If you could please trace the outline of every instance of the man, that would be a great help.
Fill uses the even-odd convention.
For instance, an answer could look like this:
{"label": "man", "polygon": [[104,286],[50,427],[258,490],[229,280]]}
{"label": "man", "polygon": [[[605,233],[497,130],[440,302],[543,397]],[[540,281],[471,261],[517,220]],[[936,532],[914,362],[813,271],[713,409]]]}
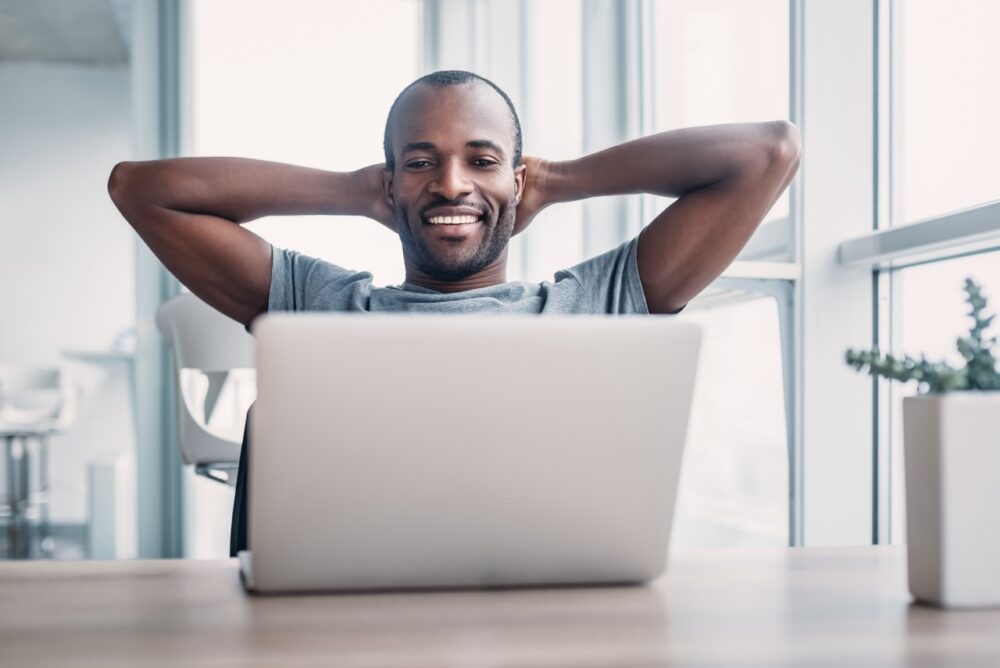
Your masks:
{"label": "man", "polygon": [[[800,151],[797,129],[786,121],[691,128],[659,133],[563,163],[522,156],[520,122],[508,97],[493,83],[472,73],[449,71],[426,75],[403,90],[390,109],[384,137],[385,163],[342,174],[261,161],[229,158],[178,159],[118,164],[111,173],[109,193],[121,212],[167,268],[202,300],[247,326],[261,312],[285,310],[580,313],[677,313],[730,264],[796,173]],[[648,193],[679,198],[632,239],[615,249],[556,274],[555,281],[532,284],[505,281],[509,237],[524,230],[541,209],[555,203],[626,193]],[[391,228],[401,236],[406,278],[402,286],[373,287],[371,273],[352,271],[290,251],[275,248],[239,224],[275,214],[365,215]],[[245,436],[234,517],[232,551],[245,548]]]}

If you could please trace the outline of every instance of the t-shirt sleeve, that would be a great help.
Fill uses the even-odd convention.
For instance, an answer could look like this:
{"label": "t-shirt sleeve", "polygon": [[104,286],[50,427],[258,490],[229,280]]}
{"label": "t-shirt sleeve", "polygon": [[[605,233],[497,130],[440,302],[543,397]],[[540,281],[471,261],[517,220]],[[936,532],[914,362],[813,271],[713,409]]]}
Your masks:
{"label": "t-shirt sleeve", "polygon": [[363,309],[370,294],[372,273],[350,270],[320,259],[282,248],[272,247],[272,268],[268,307],[268,311],[342,311]]}
{"label": "t-shirt sleeve", "polygon": [[623,243],[616,248],[569,268],[557,272],[555,276],[556,281],[569,277],[575,279],[589,296],[595,313],[622,314],[649,314],[638,271],[637,260],[637,237]]}

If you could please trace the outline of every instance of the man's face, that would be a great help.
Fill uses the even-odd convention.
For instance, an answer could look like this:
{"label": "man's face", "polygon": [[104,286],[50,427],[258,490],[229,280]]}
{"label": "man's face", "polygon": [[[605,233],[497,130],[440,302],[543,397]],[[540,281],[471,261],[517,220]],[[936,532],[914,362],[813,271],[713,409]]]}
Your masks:
{"label": "man's face", "polygon": [[439,280],[454,281],[478,273],[499,257],[508,243],[514,226],[516,206],[523,186],[523,167],[513,168],[514,134],[513,121],[505,102],[491,87],[478,82],[443,87],[418,85],[408,91],[398,105],[391,131],[396,163],[394,174],[387,174],[386,193],[395,215],[404,253],[422,272]]}

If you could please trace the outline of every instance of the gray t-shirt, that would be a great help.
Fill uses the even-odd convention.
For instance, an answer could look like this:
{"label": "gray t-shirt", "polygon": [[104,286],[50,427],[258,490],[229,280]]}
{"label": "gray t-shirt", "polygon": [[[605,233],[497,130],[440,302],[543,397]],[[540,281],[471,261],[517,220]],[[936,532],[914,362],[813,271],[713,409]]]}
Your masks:
{"label": "gray t-shirt", "polygon": [[636,254],[638,236],[609,251],[555,274],[554,282],[544,281],[540,283],[512,282],[455,293],[443,293],[406,282],[399,286],[373,287],[371,273],[348,270],[328,262],[285,249],[273,248],[272,272],[268,311],[337,311],[475,313],[649,314],[638,272]]}

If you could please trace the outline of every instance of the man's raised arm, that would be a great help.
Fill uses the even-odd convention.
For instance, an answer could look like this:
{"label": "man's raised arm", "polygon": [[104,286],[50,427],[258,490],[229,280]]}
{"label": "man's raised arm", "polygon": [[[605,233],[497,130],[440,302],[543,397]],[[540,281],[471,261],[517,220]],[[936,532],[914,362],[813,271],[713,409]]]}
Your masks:
{"label": "man's raised arm", "polygon": [[381,165],[375,165],[353,172],[331,172],[271,162],[234,158],[181,158],[153,161],[119,163],[112,171],[107,188],[116,206],[167,269],[203,301],[245,325],[267,309],[271,267],[271,245],[239,224],[270,215],[344,214],[369,216],[393,229],[392,217],[381,191]]}
{"label": "man's raised arm", "polygon": [[765,123],[730,124],[673,130],[634,140],[572,161],[544,164],[537,169],[547,204],[607,195],[646,193],[679,198],[642,230],[637,247],[639,273],[648,305],[652,313],[675,313],[717,277],[733,261],[793,177],[798,167],[801,149],[797,127],[785,120]]}

